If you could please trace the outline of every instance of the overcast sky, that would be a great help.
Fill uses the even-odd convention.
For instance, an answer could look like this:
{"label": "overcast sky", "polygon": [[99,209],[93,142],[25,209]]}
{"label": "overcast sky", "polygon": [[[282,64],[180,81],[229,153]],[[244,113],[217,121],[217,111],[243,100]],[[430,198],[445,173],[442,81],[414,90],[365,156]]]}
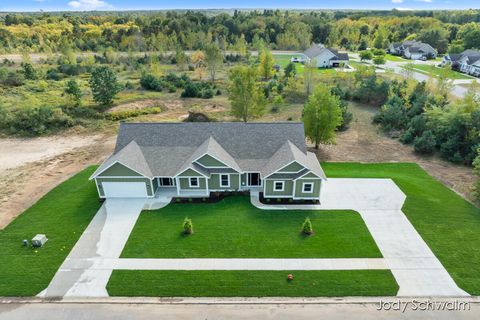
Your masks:
{"label": "overcast sky", "polygon": [[42,9],[46,11],[59,10],[129,10],[172,9],[195,8],[199,9],[212,8],[287,8],[300,9],[309,8],[332,9],[391,9],[396,8],[405,10],[414,9],[457,9],[480,8],[480,0],[322,0],[318,1],[308,0],[301,1],[295,0],[244,0],[240,1],[236,0],[176,0],[172,1],[160,0],[44,0],[0,0],[0,11],[38,11]]}

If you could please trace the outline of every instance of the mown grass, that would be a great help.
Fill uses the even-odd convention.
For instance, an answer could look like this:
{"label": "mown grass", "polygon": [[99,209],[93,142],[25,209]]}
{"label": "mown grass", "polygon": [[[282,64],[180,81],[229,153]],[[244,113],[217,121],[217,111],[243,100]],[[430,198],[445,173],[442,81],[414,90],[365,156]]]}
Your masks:
{"label": "mown grass", "polygon": [[[272,211],[257,209],[251,205],[249,197],[244,196],[226,197],[216,204],[171,204],[157,211],[143,211],[122,253],[121,258],[355,258],[371,258],[382,257],[364,222],[358,213],[351,211],[313,211],[291,210]],[[316,234],[307,238],[299,232],[306,217],[311,219]],[[182,232],[182,223],[186,216],[193,220],[195,234],[185,237]]]}
{"label": "mown grass", "polygon": [[[445,72],[442,68],[443,67],[438,67],[434,65],[426,64],[414,64],[413,66],[413,70],[424,74],[436,77],[438,77],[443,73],[441,72]],[[450,70],[446,72],[446,76],[450,79],[457,80],[461,79],[474,80],[474,78],[472,77],[456,71]]]}
{"label": "mown grass", "polygon": [[[398,286],[389,270],[324,271],[182,271],[146,271],[114,270],[106,289],[110,295],[115,296],[207,297],[271,297],[296,296],[305,297],[326,296],[330,297],[341,296],[391,296],[397,294]],[[287,280],[287,274],[294,274],[293,282]]]}
{"label": "mown grass", "polygon": [[407,196],[403,211],[419,233],[453,278],[458,285],[472,295],[480,295],[480,209],[469,203],[454,192],[429,175],[417,165],[409,163],[383,164],[335,163],[324,163],[322,165],[328,177],[355,178],[392,178]]}
{"label": "mown grass", "polygon": [[[30,208],[23,213],[0,232],[0,296],[34,296],[47,287],[56,272],[100,206],[95,185],[87,179],[94,171],[96,167],[89,167],[58,186],[51,191]],[[37,249],[22,247],[22,239],[30,239],[37,234],[46,234],[48,240],[44,247]]]}

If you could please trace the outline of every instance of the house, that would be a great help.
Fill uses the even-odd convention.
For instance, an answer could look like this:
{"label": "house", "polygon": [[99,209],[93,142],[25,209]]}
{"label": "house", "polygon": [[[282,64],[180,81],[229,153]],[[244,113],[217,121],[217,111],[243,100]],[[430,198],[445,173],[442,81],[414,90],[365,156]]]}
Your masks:
{"label": "house", "polygon": [[99,167],[89,179],[95,180],[100,198],[150,198],[162,195],[168,195],[176,197],[207,197],[213,192],[259,190],[267,198],[282,198],[319,200],[322,183],[326,177],[315,155],[307,151],[303,123],[243,123],[237,122],[227,123],[202,123],[121,123],[114,152]]}
{"label": "house", "polygon": [[433,47],[426,43],[415,41],[411,41],[409,40],[402,43],[392,43],[389,47],[388,52],[395,55],[399,55],[403,56],[408,59],[416,60],[420,60],[436,58],[438,54],[436,50]]}
{"label": "house", "polygon": [[480,51],[471,49],[462,52],[458,54],[449,54],[444,56],[442,63],[442,65],[451,65],[453,69],[470,75],[480,77]]}
{"label": "house", "polygon": [[303,52],[305,62],[310,63],[311,61],[315,61],[317,68],[329,68],[343,66],[348,65],[349,59],[348,53],[340,53],[336,50],[331,48],[327,48],[320,44],[316,44]]}

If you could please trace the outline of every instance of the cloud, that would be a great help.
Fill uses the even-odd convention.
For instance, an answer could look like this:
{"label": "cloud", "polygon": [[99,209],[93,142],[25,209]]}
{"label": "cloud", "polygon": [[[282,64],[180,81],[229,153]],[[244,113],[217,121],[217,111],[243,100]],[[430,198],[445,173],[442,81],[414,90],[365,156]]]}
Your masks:
{"label": "cloud", "polygon": [[413,11],[416,9],[410,8],[402,7],[399,7],[395,8],[396,10],[403,11]]}
{"label": "cloud", "polygon": [[76,1],[72,1],[68,2],[68,5],[74,9],[79,10],[90,10],[107,9],[111,9],[113,5],[111,5],[105,1],[99,0],[74,0]]}
{"label": "cloud", "polygon": [[403,3],[403,0],[392,0],[392,3]]}
{"label": "cloud", "polygon": [[434,1],[432,0],[414,0],[418,2],[432,3]]}

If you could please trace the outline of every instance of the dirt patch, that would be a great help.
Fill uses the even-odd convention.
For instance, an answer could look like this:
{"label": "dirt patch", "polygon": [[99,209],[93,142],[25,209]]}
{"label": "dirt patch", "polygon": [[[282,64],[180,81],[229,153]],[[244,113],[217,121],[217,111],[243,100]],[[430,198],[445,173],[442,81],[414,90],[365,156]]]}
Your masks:
{"label": "dirt patch", "polygon": [[[5,170],[0,173],[0,229],[2,229],[18,215],[32,205],[53,188],[87,166],[101,162],[106,156],[112,152],[114,145],[114,137],[110,135],[91,141],[92,143],[87,146],[77,147],[65,153],[55,155],[55,156],[14,168]],[[12,158],[17,155],[11,154]]]}
{"label": "dirt patch", "polygon": [[[320,161],[353,162],[416,162],[431,175],[467,199],[473,201],[471,194],[471,188],[476,178],[473,173],[471,168],[466,166],[452,164],[435,156],[429,157],[421,156],[414,153],[412,147],[401,143],[397,140],[389,138],[382,133],[377,126],[372,124],[372,118],[378,109],[371,107],[353,103],[350,106],[350,110],[353,114],[354,118],[349,129],[337,135],[337,140],[335,145],[322,145],[317,154]],[[315,153],[315,151],[310,144],[310,150]]]}
{"label": "dirt patch", "polygon": [[37,161],[41,159],[47,159],[73,150],[74,149],[86,146],[99,139],[101,135],[88,136],[82,135],[78,135],[74,136],[70,135],[61,136],[30,138],[12,138],[0,139],[0,173],[7,169],[22,166],[28,163]]}

